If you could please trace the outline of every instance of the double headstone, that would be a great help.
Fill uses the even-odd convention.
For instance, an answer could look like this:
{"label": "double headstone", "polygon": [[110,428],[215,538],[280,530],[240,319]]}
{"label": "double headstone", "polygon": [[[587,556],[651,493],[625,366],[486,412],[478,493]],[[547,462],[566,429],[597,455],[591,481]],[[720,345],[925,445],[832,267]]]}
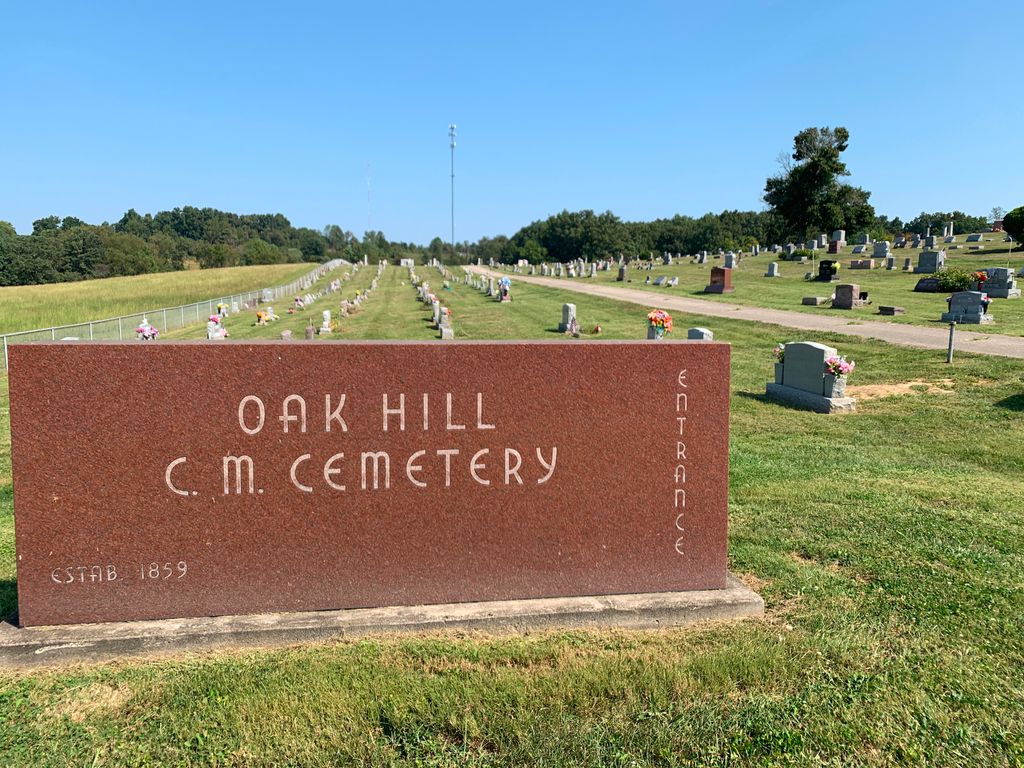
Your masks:
{"label": "double headstone", "polygon": [[986,324],[994,321],[993,316],[987,313],[989,301],[986,293],[979,291],[962,291],[953,294],[948,300],[949,304],[948,311],[942,314],[941,321],[952,322],[963,324]]}
{"label": "double headstone", "polygon": [[988,268],[986,272],[988,276],[984,282],[982,288],[990,297],[1007,299],[1020,298],[1022,292],[1016,285],[1016,278],[1012,269],[1005,267]]}

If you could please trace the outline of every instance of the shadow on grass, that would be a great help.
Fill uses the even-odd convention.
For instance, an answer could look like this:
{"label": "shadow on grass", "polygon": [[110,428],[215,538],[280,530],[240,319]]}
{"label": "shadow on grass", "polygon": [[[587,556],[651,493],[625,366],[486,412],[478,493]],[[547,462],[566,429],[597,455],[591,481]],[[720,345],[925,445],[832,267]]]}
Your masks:
{"label": "shadow on grass", "polygon": [[994,403],[996,407],[1018,412],[1024,412],[1024,394],[1015,394]]}
{"label": "shadow on grass", "polygon": [[806,407],[795,404],[769,398],[765,392],[736,391],[735,396],[767,404],[772,406],[805,413],[811,413],[812,411]]}
{"label": "shadow on grass", "polygon": [[0,621],[8,621],[16,626],[18,621],[17,608],[17,596],[16,581],[3,579],[5,580],[0,580]]}

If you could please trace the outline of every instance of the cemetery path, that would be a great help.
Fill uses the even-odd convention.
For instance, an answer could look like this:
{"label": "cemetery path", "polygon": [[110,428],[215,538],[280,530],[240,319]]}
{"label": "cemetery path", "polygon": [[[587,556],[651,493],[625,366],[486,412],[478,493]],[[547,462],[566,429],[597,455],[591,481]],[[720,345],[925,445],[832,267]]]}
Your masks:
{"label": "cemetery path", "polygon": [[[616,287],[577,280],[520,275],[515,275],[514,279],[533,284],[653,307],[677,310],[686,313],[772,324],[808,331],[823,331],[875,339],[902,346],[946,350],[948,343],[948,325],[944,323],[929,327],[869,320],[851,320],[850,315],[814,314],[733,304],[622,287]],[[956,350],[990,355],[1024,359],[1024,337],[993,334],[960,326],[957,331],[955,345]],[[494,276],[508,276],[508,273],[467,265],[467,271]]]}

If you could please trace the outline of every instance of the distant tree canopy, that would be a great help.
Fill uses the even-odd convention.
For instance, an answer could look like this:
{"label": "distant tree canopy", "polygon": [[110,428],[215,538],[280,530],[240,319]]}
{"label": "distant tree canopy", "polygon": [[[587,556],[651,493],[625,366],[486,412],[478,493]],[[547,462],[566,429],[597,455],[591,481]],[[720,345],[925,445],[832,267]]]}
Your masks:
{"label": "distant tree canopy", "polygon": [[989,228],[989,222],[985,216],[972,216],[960,211],[947,212],[921,213],[904,226],[905,231],[924,235],[930,227],[932,234],[941,235],[944,227],[952,220],[954,227],[954,234],[968,234],[982,231]]}
{"label": "distant tree canopy", "polygon": [[784,223],[787,239],[805,239],[822,232],[829,233],[840,228],[849,232],[868,231],[875,225],[875,210],[869,202],[870,192],[838,181],[840,177],[849,175],[849,171],[839,155],[848,148],[849,132],[845,127],[825,128],[807,128],[796,135],[791,160],[784,161],[782,172],[767,179],[763,197],[772,212]]}
{"label": "distant tree canopy", "polygon": [[1010,235],[1017,243],[1024,243],[1024,206],[1020,206],[1006,213],[1003,218],[1003,227],[1006,233]]}
{"label": "distant tree canopy", "polygon": [[333,224],[321,232],[307,228],[296,228],[281,214],[240,215],[207,208],[185,207],[142,216],[131,208],[116,224],[91,225],[75,217],[48,216],[33,222],[32,234],[20,237],[8,223],[0,221],[0,286],[67,281],[185,269],[191,267],[208,268],[307,261],[318,262],[337,256],[353,259],[361,257],[357,238]]}

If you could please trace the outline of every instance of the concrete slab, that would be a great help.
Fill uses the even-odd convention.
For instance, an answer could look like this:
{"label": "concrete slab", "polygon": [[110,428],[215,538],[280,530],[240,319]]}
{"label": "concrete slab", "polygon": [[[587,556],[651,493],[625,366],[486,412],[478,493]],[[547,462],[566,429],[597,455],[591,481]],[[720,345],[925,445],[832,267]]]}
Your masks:
{"label": "concrete slab", "polygon": [[699,622],[764,616],[764,599],[730,575],[725,589],[639,594],[519,600],[254,615],[24,628],[0,623],[0,668],[26,668],[77,663],[93,663],[116,659],[172,655],[214,649],[237,649],[329,641],[375,634],[451,630],[474,630],[495,633],[511,633],[562,628],[604,628],[655,629],[683,626]]}
{"label": "concrete slab", "polygon": [[791,387],[769,382],[766,386],[766,397],[770,400],[821,413],[830,414],[854,413],[856,405],[856,399],[847,397],[837,398],[829,398]]}

